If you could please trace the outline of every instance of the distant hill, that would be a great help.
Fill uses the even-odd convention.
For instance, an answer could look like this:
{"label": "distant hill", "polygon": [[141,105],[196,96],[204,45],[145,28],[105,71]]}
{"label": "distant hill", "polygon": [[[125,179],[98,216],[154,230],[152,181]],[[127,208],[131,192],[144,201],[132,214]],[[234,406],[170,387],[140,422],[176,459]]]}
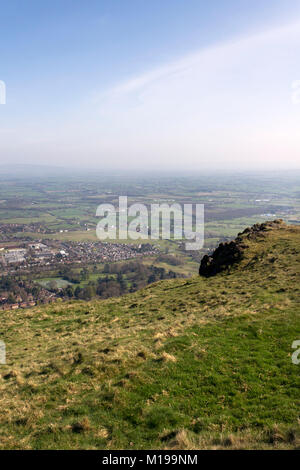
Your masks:
{"label": "distant hill", "polygon": [[43,177],[41,178],[50,177],[72,175],[78,175],[82,174],[82,169],[71,168],[54,166],[48,165],[41,165],[19,164],[12,165],[0,165],[0,179],[8,177],[11,178],[30,178]]}
{"label": "distant hill", "polygon": [[[0,367],[1,438],[0,447],[6,449],[150,449],[225,449],[287,449],[300,448],[299,415],[299,366],[292,363],[292,343],[300,338],[300,278],[300,227],[277,222],[247,230],[234,242],[242,245],[242,253],[231,263],[224,254],[224,247],[219,250],[222,268],[189,279],[161,281],[133,294],[103,301],[59,303],[27,310],[2,313],[0,328],[2,340],[6,341],[7,365]],[[215,259],[211,255],[208,265]]]}

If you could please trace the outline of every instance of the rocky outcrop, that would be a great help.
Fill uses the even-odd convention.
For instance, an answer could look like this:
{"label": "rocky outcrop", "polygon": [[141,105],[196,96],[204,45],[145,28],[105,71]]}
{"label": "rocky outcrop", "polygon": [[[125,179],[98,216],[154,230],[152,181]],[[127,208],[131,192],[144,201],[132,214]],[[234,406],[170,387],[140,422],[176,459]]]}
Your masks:
{"label": "rocky outcrop", "polygon": [[243,232],[238,234],[237,240],[239,240],[241,237],[250,239],[262,234],[262,233],[270,230],[279,228],[286,225],[283,221],[282,219],[277,219],[273,221],[269,221],[259,224],[255,224],[251,227],[246,228]]}
{"label": "rocky outcrop", "polygon": [[246,245],[239,242],[235,240],[230,242],[222,243],[218,246],[211,256],[205,255],[202,259],[199,271],[199,274],[203,276],[208,277],[212,276],[226,269],[230,266],[238,262],[242,258],[243,252],[246,247]]}
{"label": "rocky outcrop", "polygon": [[199,270],[199,274],[202,276],[209,277],[227,269],[242,259],[244,251],[247,247],[247,240],[253,239],[259,236],[263,236],[263,233],[270,230],[278,228],[285,223],[280,219],[260,224],[256,224],[251,227],[247,228],[241,233],[239,233],[236,239],[232,241],[223,243],[220,244],[211,255],[206,255],[202,258]]}

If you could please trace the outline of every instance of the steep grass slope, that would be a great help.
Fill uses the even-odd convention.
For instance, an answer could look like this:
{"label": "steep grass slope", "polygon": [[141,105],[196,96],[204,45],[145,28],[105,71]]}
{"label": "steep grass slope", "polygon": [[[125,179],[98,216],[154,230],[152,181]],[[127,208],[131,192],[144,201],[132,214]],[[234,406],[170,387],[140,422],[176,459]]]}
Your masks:
{"label": "steep grass slope", "polygon": [[100,449],[181,448],[299,448],[299,366],[292,363],[292,343],[300,338],[299,272],[300,258],[300,227],[287,226],[282,223],[259,230],[253,235],[245,233],[242,237],[245,248],[241,260],[230,268],[209,278],[195,277],[188,280],[161,281],[143,290],[121,298],[103,301],[59,303],[49,306],[2,314],[0,329],[7,348],[7,365],[0,367],[0,448],[51,449],[71,448]]}

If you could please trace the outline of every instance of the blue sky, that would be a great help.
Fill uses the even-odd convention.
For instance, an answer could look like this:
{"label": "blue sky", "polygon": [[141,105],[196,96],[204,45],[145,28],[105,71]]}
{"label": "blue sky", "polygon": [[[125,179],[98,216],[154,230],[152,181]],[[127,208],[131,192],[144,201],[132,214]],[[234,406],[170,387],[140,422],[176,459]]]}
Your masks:
{"label": "blue sky", "polygon": [[300,80],[300,2],[288,0],[226,0],[205,1],[187,0],[146,0],[90,0],[20,1],[11,0],[7,2],[0,1],[1,24],[0,37],[0,79],[7,84],[7,105],[0,105],[0,163],[19,162],[128,169],[192,169],[235,168],[241,169],[272,168],[299,168],[300,140],[300,105],[292,101],[292,84]]}

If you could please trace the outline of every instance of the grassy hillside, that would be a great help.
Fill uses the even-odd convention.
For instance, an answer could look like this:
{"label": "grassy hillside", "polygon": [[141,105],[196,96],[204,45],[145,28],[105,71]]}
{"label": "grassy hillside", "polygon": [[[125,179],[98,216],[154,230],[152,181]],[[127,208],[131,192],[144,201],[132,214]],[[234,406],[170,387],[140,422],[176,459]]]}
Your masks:
{"label": "grassy hillside", "polygon": [[0,367],[0,447],[33,449],[56,448],[116,449],[167,448],[188,449],[199,448],[299,448],[299,375],[300,367],[291,362],[292,342],[300,338],[299,301],[300,227],[278,224],[252,235],[244,234],[242,238],[246,246],[241,261],[229,269],[209,278],[196,276],[190,279],[162,281],[133,294],[105,301],[60,303],[28,310],[3,313],[0,326],[1,336],[7,346],[7,365]]}

